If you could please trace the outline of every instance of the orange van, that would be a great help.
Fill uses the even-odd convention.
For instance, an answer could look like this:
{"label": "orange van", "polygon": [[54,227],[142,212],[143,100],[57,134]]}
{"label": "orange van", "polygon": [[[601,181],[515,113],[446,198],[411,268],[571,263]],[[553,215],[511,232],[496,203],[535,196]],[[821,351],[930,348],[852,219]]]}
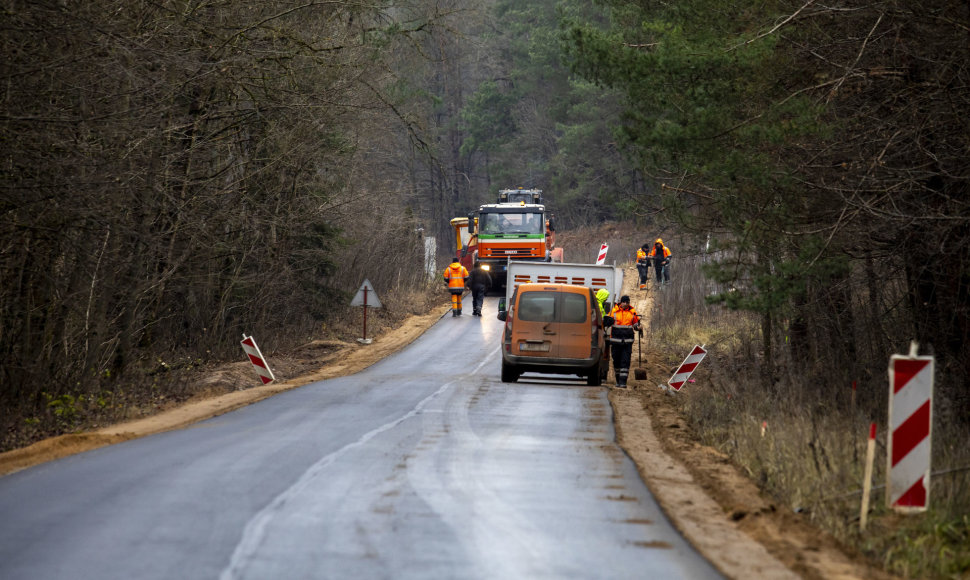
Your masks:
{"label": "orange van", "polygon": [[603,321],[592,289],[584,286],[561,284],[528,283],[519,285],[510,298],[506,310],[500,300],[498,319],[505,321],[502,349],[502,362],[501,377],[503,382],[515,382],[525,372],[553,374],[569,374],[585,377],[588,385],[599,386],[606,377],[609,365]]}

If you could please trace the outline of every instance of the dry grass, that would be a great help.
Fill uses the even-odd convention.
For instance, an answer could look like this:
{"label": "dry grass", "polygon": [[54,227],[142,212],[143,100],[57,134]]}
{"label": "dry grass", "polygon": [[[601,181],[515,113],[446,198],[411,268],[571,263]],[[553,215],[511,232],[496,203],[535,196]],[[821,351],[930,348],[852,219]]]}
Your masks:
{"label": "dry grass", "polygon": [[[716,289],[700,274],[701,254],[691,255],[689,248],[674,260],[671,284],[655,291],[655,309],[651,314],[650,340],[659,351],[671,353],[666,363],[675,368],[693,344],[705,344],[709,353],[690,383],[676,398],[683,414],[706,443],[728,454],[775,502],[807,517],[841,541],[847,548],[864,554],[890,572],[909,578],[970,578],[970,446],[964,445],[970,435],[940,413],[934,415],[933,470],[938,473],[932,478],[931,509],[920,516],[899,516],[886,508],[883,487],[886,477],[885,394],[854,398],[850,383],[838,370],[820,366],[800,372],[791,369],[782,352],[779,378],[767,387],[761,379],[761,342],[758,318],[705,304],[704,297]],[[879,426],[873,483],[875,487],[867,532],[859,532],[859,516],[869,422],[873,419]]]}

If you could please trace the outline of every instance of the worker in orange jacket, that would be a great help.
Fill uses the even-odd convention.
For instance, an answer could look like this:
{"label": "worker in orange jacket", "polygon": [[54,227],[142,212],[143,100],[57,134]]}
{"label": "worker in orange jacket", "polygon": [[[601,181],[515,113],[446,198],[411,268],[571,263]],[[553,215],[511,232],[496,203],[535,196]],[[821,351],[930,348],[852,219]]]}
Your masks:
{"label": "worker in orange jacket", "polygon": [[636,311],[632,308],[629,296],[623,295],[608,315],[614,319],[609,338],[612,355],[615,379],[617,388],[626,388],[632,352],[632,347],[636,332],[642,334],[642,326],[640,318]]}
{"label": "worker in orange jacket", "polygon": [[467,268],[460,264],[459,260],[456,256],[450,265],[444,270],[443,277],[446,283],[452,299],[452,317],[461,316],[462,298],[469,275]]}
{"label": "worker in orange jacket", "polygon": [[649,244],[645,244],[636,251],[636,265],[639,276],[639,289],[644,290],[646,286],[646,282],[648,277],[650,261],[649,262],[647,251],[650,247]]}
{"label": "worker in orange jacket", "polygon": [[648,257],[653,260],[656,281],[658,285],[670,282],[669,265],[671,257],[671,252],[663,243],[662,238],[657,238],[653,247],[648,254]]}

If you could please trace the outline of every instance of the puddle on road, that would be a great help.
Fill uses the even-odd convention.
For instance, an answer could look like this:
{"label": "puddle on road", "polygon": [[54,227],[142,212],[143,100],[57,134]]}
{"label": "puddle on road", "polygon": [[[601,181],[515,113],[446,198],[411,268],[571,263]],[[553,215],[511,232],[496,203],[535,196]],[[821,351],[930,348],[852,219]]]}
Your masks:
{"label": "puddle on road", "polygon": [[671,549],[674,547],[667,542],[663,541],[650,541],[646,542],[638,541],[633,543],[635,546],[644,548],[665,549]]}

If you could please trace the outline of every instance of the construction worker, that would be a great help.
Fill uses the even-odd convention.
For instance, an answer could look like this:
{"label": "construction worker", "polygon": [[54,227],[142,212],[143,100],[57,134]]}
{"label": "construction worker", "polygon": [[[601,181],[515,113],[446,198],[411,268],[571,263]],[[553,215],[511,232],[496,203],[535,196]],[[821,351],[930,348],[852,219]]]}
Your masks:
{"label": "construction worker", "polygon": [[649,244],[645,244],[637,250],[636,257],[636,265],[639,276],[639,289],[643,291],[646,287],[646,283],[649,273],[649,267],[650,263],[647,252],[649,248]]}
{"label": "construction worker", "polygon": [[604,355],[608,362],[610,356],[609,351],[610,347],[608,329],[613,325],[613,319],[609,317],[605,308],[605,304],[609,297],[609,291],[604,288],[600,288],[595,295],[596,302],[600,312],[607,341],[605,344],[606,353]]}
{"label": "construction worker", "polygon": [[601,314],[601,318],[605,319],[607,315],[604,305],[609,296],[609,291],[604,288],[600,288],[596,293],[595,296],[599,310]]}
{"label": "construction worker", "polygon": [[655,271],[655,277],[658,285],[666,283],[670,281],[669,266],[671,256],[671,252],[663,243],[662,238],[657,238],[654,245],[650,250],[648,257],[652,259]]}
{"label": "construction worker", "polygon": [[469,275],[467,268],[460,264],[459,260],[456,256],[450,265],[444,270],[443,277],[448,287],[452,301],[452,316],[456,317],[461,315],[461,301]]}
{"label": "construction worker", "polygon": [[491,286],[491,279],[489,273],[483,269],[480,262],[475,264],[469,278],[469,285],[472,291],[473,303],[473,316],[482,316],[482,310],[485,294]]}
{"label": "construction worker", "polygon": [[639,316],[630,304],[630,297],[625,295],[620,298],[619,303],[613,307],[609,315],[613,320],[609,341],[612,354],[614,373],[617,388],[626,388],[635,333],[642,333],[642,326]]}

